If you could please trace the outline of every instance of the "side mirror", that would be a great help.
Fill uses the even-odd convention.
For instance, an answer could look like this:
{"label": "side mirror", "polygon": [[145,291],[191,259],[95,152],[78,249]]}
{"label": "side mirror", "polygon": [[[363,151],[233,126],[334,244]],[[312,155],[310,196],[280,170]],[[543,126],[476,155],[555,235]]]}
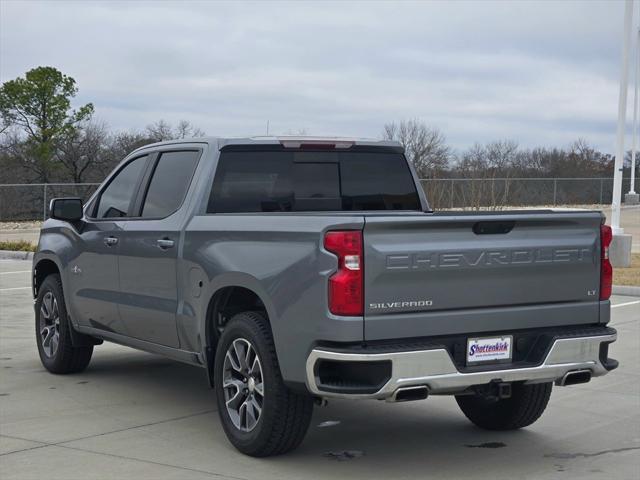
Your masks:
{"label": "side mirror", "polygon": [[75,222],[81,220],[83,217],[83,208],[82,199],[78,198],[55,198],[50,201],[50,218],[71,222]]}

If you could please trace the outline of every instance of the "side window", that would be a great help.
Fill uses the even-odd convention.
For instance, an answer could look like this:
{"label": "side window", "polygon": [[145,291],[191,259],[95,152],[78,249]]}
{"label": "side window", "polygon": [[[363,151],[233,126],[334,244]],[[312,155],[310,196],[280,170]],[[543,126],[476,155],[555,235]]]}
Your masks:
{"label": "side window", "polygon": [[99,200],[96,218],[106,218],[127,217],[131,201],[136,193],[135,188],[146,163],[147,156],[143,156],[137,158],[126,165],[111,181],[101,194]]}
{"label": "side window", "polygon": [[142,211],[142,217],[151,218],[163,218],[175,212],[183,202],[200,155],[199,151],[177,151],[162,153],[155,167],[147,192]]}
{"label": "side window", "polygon": [[291,181],[291,173],[292,157],[278,152],[225,152],[220,158],[209,202],[208,212],[228,213],[243,212],[258,212],[291,211],[294,199]]}

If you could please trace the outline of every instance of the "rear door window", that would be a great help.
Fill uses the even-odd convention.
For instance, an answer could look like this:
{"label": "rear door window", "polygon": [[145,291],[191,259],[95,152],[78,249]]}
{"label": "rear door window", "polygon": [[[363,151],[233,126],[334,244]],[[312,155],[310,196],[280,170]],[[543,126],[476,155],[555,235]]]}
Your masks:
{"label": "rear door window", "polygon": [[156,165],[147,191],[142,210],[142,218],[163,218],[175,212],[181,205],[188,189],[200,155],[200,151],[176,151],[161,153]]}
{"label": "rear door window", "polygon": [[221,152],[208,206],[208,212],[228,213],[294,211],[404,210],[422,210],[412,174],[403,155],[399,153],[368,151],[337,152],[333,151],[232,151]]}

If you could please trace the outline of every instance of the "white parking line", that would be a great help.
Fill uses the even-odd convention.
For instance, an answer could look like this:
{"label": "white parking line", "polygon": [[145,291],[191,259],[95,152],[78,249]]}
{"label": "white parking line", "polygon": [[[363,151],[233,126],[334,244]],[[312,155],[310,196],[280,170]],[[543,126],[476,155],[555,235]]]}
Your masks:
{"label": "white parking line", "polygon": [[8,288],[0,289],[0,292],[7,291],[22,290],[27,289],[31,289],[31,287],[11,287],[13,288]]}
{"label": "white parking line", "polygon": [[29,273],[32,271],[30,270],[26,270],[22,271],[14,271],[4,272],[0,272],[0,275],[16,274],[21,273]]}
{"label": "white parking line", "polygon": [[612,304],[611,308],[615,308],[620,307],[631,305],[640,304],[640,300],[636,301],[633,301],[619,304],[613,305]]}

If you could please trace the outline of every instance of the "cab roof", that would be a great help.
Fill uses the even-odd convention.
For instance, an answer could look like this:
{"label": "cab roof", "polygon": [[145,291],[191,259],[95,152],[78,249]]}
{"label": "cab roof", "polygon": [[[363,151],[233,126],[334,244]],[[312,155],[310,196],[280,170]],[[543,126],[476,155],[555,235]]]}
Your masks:
{"label": "cab roof", "polygon": [[354,146],[386,147],[397,148],[402,148],[401,144],[396,141],[381,140],[368,138],[345,137],[329,136],[255,136],[251,137],[203,137],[179,139],[159,142],[143,146],[135,151],[151,147],[189,143],[206,143],[221,149],[227,146],[241,146],[245,145],[249,146],[262,145],[281,145],[287,148],[299,148],[303,146],[307,146],[332,147],[338,149],[345,149]]}

